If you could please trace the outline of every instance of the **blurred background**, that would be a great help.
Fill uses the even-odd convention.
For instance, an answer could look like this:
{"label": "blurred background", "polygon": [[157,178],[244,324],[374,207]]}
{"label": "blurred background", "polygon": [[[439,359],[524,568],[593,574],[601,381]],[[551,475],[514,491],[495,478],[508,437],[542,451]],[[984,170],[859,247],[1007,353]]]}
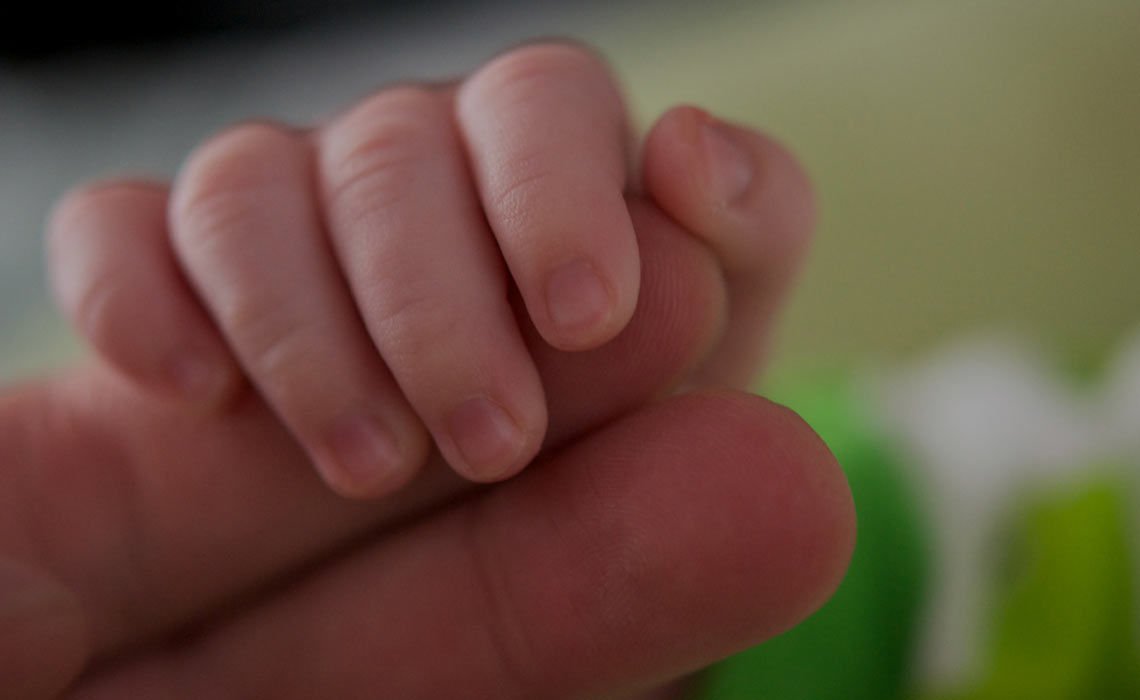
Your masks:
{"label": "blurred background", "polygon": [[143,5],[58,3],[30,8],[30,20],[2,24],[0,47],[0,379],[10,379],[62,363],[80,352],[44,292],[40,229],[53,199],[81,180],[105,173],[171,174],[194,143],[229,122],[257,115],[309,123],[389,80],[459,75],[509,44],[541,35],[575,35],[601,48],[626,83],[635,113],[644,126],[672,103],[691,102],[777,134],[803,158],[817,185],[821,214],[814,252],[784,321],[771,378],[760,388],[802,411],[840,455],[856,493],[862,531],[851,575],[833,602],[801,628],[711,670],[693,692],[705,698],[1140,698],[1140,625],[1136,621],[1140,437],[1140,165],[1140,3],[1135,0],[777,0],[524,2],[242,1],[202,0],[156,11]]}

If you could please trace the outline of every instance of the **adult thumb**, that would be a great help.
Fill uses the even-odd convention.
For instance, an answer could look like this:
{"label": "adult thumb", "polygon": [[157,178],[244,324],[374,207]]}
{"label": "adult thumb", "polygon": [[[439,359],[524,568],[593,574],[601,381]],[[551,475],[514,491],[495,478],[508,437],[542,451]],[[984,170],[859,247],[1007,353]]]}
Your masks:
{"label": "adult thumb", "polygon": [[82,668],[86,654],[85,630],[78,602],[66,589],[43,573],[0,558],[0,689],[4,698],[12,700],[42,700],[55,697],[65,690]]}

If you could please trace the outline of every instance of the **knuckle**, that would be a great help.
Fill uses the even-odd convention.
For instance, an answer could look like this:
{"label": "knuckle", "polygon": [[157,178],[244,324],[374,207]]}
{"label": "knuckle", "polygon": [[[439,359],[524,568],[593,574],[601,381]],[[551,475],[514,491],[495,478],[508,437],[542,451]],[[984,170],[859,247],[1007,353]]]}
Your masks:
{"label": "knuckle", "polygon": [[295,149],[297,142],[295,135],[284,127],[268,122],[254,121],[232,125],[208,138],[193,150],[183,166],[179,184],[192,193],[247,187],[272,177],[277,168]]}
{"label": "knuckle", "polygon": [[65,294],[61,301],[76,325],[87,338],[98,346],[102,346],[104,340],[113,337],[116,303],[121,286],[116,277],[108,274],[99,274],[83,281],[70,292]]}
{"label": "knuckle", "polygon": [[189,252],[193,252],[192,259],[203,256],[207,259],[225,254],[225,249],[234,232],[240,231],[251,207],[255,206],[248,198],[234,191],[227,191],[198,196],[180,206],[177,212],[173,213],[170,234],[176,251],[184,256]]}
{"label": "knuckle", "polygon": [[116,315],[117,299],[129,298],[123,277],[114,273],[117,267],[112,258],[123,240],[129,245],[141,242],[139,236],[160,228],[165,204],[165,188],[158,183],[122,178],[109,178],[80,185],[62,197],[49,218],[45,240],[52,292],[60,306],[81,332],[97,343],[108,337]]}
{"label": "knuckle", "polygon": [[165,189],[161,184],[140,179],[118,178],[106,178],[83,183],[63,195],[54,206],[48,220],[47,235],[49,240],[82,235],[90,229],[88,222],[104,219],[109,210],[117,210],[121,204],[138,204],[140,199],[151,199],[155,202],[162,202],[165,196]]}
{"label": "knuckle", "polygon": [[541,43],[529,44],[511,50],[491,60],[471,78],[471,82],[475,90],[507,90],[527,93],[529,89],[553,79],[580,78],[600,79],[607,82],[611,79],[609,68],[598,54],[580,44],[564,41],[546,41]]}
{"label": "knuckle", "polygon": [[171,206],[172,234],[178,242],[193,243],[194,237],[232,228],[233,219],[265,195],[266,191],[285,186],[290,182],[296,182],[296,175],[306,167],[299,155],[299,143],[294,134],[283,127],[265,122],[250,122],[232,126],[213,136],[193,151],[182,168],[175,186]]}
{"label": "knuckle", "polygon": [[279,403],[294,405],[312,401],[313,386],[301,386],[301,379],[311,376],[310,371],[321,362],[322,330],[315,324],[300,324],[281,318],[279,314],[265,313],[265,309],[251,304],[236,305],[228,312],[231,328],[241,328],[240,339],[235,336],[248,371]]}
{"label": "knuckle", "polygon": [[488,194],[487,203],[488,210],[494,214],[500,224],[520,228],[528,228],[528,221],[536,215],[535,209],[530,205],[557,190],[559,177],[557,173],[536,165],[533,161],[542,160],[519,155],[512,166],[503,170],[514,174],[511,178],[505,179],[493,186]]}
{"label": "knuckle", "polygon": [[428,358],[438,357],[441,349],[439,339],[456,337],[462,320],[453,313],[445,298],[441,299],[436,291],[415,289],[416,285],[388,294],[382,307],[374,309],[368,314],[373,337],[384,338],[384,353],[392,365],[404,367],[424,365]]}
{"label": "knuckle", "polygon": [[401,86],[373,95],[321,135],[320,143],[320,173],[325,200],[331,211],[346,210],[360,216],[362,206],[369,210],[390,205],[409,194],[412,184],[408,176],[415,164],[425,158],[447,128],[439,128],[442,103],[431,90],[415,86]]}
{"label": "knuckle", "polygon": [[365,98],[348,111],[333,127],[338,128],[342,126],[354,127],[367,124],[372,121],[383,120],[385,116],[393,113],[416,114],[432,111],[442,106],[440,95],[434,87],[408,83],[396,85],[383,89]]}

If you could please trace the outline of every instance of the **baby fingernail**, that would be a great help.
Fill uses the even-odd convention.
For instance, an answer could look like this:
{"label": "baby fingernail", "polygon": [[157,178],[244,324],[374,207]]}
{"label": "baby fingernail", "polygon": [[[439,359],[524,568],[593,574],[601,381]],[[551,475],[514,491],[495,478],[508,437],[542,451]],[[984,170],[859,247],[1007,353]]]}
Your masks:
{"label": "baby fingernail", "polygon": [[470,471],[468,476],[480,480],[494,480],[512,467],[525,442],[524,433],[510,416],[496,403],[485,397],[477,397],[466,401],[453,410],[448,419],[448,429],[451,437]]}
{"label": "baby fingernail", "polygon": [[586,334],[603,325],[611,312],[612,300],[605,284],[592,264],[582,258],[557,268],[547,281],[546,298],[550,318],[562,333],[572,337]]}
{"label": "baby fingernail", "polygon": [[374,495],[387,478],[399,466],[400,454],[396,440],[390,431],[373,418],[362,413],[352,413],[342,418],[332,426],[326,438],[326,447],[332,460],[320,460],[317,465],[329,483],[342,494],[352,496]]}
{"label": "baby fingernail", "polygon": [[747,193],[755,177],[756,165],[753,152],[739,129],[730,125],[715,121],[708,121],[701,125],[701,141],[705,151],[708,173],[720,204],[727,207],[738,203]]}

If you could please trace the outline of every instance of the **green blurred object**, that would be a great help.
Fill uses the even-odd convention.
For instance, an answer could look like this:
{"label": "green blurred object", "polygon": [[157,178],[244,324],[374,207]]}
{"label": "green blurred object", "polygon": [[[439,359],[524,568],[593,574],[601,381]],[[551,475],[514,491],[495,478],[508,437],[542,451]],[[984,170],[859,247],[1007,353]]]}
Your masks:
{"label": "green blurred object", "polygon": [[1134,630],[1135,604],[1127,529],[1126,489],[1111,478],[1100,478],[1060,492],[1038,496],[1030,502],[1016,526],[1004,581],[1000,582],[986,669],[978,687],[943,697],[939,700],[1140,700],[1140,652]]}
{"label": "green blurred object", "polygon": [[[798,411],[827,442],[847,474],[859,516],[859,535],[848,575],[832,599],[805,622],[777,638],[740,653],[706,670],[691,695],[702,700],[892,700],[920,696],[912,666],[929,571],[930,543],[915,494],[888,440],[869,422],[850,381],[832,378],[821,381],[786,380],[764,392]],[[1136,602],[1129,534],[1128,488],[1112,475],[1127,474],[1128,470],[1089,469],[1090,477],[1074,486],[1028,495],[1013,519],[1004,563],[995,579],[991,627],[979,680],[956,692],[920,695],[935,700],[1140,700],[1140,642],[1136,634]]]}
{"label": "green blurred object", "polygon": [[797,410],[826,441],[846,473],[853,494],[859,518],[858,538],[848,574],[833,598],[805,622],[781,636],[727,659],[705,672],[693,697],[709,700],[741,700],[761,697],[770,700],[890,700],[906,696],[912,679],[911,664],[927,576],[929,543],[914,493],[904,475],[905,471],[877,430],[865,420],[849,383],[832,380],[793,383],[769,388],[767,394]]}

